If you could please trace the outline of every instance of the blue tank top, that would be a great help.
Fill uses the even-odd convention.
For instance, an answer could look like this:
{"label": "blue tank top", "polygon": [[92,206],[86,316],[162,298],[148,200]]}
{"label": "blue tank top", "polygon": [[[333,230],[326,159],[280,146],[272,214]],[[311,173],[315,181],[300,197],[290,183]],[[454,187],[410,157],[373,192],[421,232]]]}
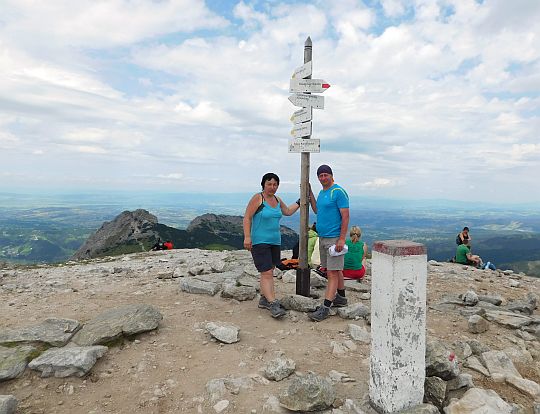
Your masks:
{"label": "blue tank top", "polygon": [[253,245],[262,244],[281,245],[280,222],[282,215],[280,203],[279,200],[276,207],[272,207],[263,199],[263,208],[252,217],[251,237]]}

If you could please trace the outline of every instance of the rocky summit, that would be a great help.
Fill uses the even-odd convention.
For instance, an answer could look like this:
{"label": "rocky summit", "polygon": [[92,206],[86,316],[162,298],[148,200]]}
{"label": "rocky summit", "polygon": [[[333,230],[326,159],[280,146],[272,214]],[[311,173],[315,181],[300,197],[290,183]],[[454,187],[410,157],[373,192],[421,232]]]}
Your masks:
{"label": "rocky summit", "polygon": [[[0,269],[0,413],[261,413],[314,412],[334,414],[375,414],[368,401],[371,328],[371,269],[362,283],[347,281],[348,307],[331,310],[332,316],[317,324],[305,315],[321,301],[326,281],[312,274],[312,298],[295,296],[295,272],[275,272],[276,291],[288,313],[277,321],[267,310],[258,308],[258,274],[247,251],[214,251],[194,249],[177,249],[166,251],[144,252],[63,264],[25,267],[5,265]],[[540,280],[510,271],[479,270],[459,264],[428,262],[425,402],[402,413],[491,414],[540,413],[540,319],[537,307]],[[148,231],[143,223],[132,234]]]}
{"label": "rocky summit", "polygon": [[[241,216],[206,214],[197,217],[191,222],[186,230],[178,229],[159,223],[156,216],[143,209],[133,211],[124,211],[111,221],[105,223],[93,234],[86,241],[75,253],[71,259],[78,260],[138,252],[150,250],[158,240],[165,241],[170,240],[176,248],[180,248],[233,249],[243,249],[243,229]],[[281,225],[282,247],[290,250],[298,241],[298,234],[290,228]]]}

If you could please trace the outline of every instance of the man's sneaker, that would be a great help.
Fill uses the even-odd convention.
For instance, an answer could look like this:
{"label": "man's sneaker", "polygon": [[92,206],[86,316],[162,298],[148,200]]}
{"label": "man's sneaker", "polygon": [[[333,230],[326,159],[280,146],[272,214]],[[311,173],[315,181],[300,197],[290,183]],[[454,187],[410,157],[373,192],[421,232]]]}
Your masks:
{"label": "man's sneaker", "polygon": [[311,313],[308,313],[308,316],[311,320],[316,321],[321,321],[325,319],[329,316],[330,312],[330,308],[323,305],[317,307],[315,311]]}
{"label": "man's sneaker", "polygon": [[335,307],[343,307],[347,306],[348,303],[348,299],[338,294],[337,293],[332,303],[332,306]]}
{"label": "man's sneaker", "polygon": [[273,318],[278,318],[284,316],[287,312],[282,306],[278,300],[274,300],[271,304],[270,302],[270,307],[269,309]]}
{"label": "man's sneaker", "polygon": [[259,308],[271,310],[271,302],[268,301],[264,295],[261,295],[258,305]]}

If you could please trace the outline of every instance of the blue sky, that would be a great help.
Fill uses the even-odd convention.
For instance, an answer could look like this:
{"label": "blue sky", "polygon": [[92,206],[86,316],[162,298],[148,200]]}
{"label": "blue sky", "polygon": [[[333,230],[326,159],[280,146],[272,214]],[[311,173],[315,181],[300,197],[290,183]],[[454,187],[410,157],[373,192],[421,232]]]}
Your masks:
{"label": "blue sky", "polygon": [[256,192],[262,175],[271,170],[281,176],[281,192],[297,192],[300,178],[300,155],[287,153],[291,127],[289,118],[296,109],[288,100],[290,74],[303,63],[303,44],[308,35],[313,39],[313,77],[324,79],[333,86],[325,92],[325,110],[314,110],[313,137],[321,140],[321,154],[311,154],[311,180],[316,186],[315,168],[323,162],[332,165],[336,181],[354,195],[417,199],[428,198],[504,202],[540,202],[540,39],[540,2],[529,0],[390,0],[282,1],[96,0],[34,2],[29,0],[0,0],[0,191],[69,190],[153,190],[173,192]]}

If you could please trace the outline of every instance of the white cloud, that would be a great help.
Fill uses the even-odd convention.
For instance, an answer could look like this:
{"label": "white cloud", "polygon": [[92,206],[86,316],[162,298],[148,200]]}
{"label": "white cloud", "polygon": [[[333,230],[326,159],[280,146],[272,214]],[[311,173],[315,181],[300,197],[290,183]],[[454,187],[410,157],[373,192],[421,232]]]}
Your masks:
{"label": "white cloud", "polygon": [[[486,2],[448,0],[382,1],[382,12],[353,0],[338,1],[329,8],[327,2],[238,2],[220,5],[232,19],[230,23],[199,0],[83,2],[74,3],[56,1],[37,4],[29,1],[5,2],[4,26],[0,27],[0,140],[0,173],[12,172],[21,166],[60,182],[69,170],[72,185],[122,187],[141,179],[141,186],[159,187],[156,170],[173,190],[212,190],[226,182],[231,191],[253,190],[263,173],[274,170],[282,177],[282,191],[297,191],[299,155],[286,153],[290,128],[289,117],[295,109],[288,101],[288,80],[294,68],[303,64],[303,43],[309,34],[313,39],[314,78],[323,78],[333,86],[325,93],[325,111],[314,111],[314,138],[321,138],[322,153],[312,155],[312,163],[331,163],[345,186],[378,195],[425,196],[440,192],[449,198],[463,198],[470,176],[475,179],[477,197],[496,180],[504,201],[504,186],[524,200],[539,197],[524,191],[517,195],[513,182],[532,183],[530,177],[540,175],[537,144],[540,127],[540,33],[536,21],[540,20],[540,6],[519,1],[511,7],[501,0]],[[240,177],[229,184],[226,177]]]}

